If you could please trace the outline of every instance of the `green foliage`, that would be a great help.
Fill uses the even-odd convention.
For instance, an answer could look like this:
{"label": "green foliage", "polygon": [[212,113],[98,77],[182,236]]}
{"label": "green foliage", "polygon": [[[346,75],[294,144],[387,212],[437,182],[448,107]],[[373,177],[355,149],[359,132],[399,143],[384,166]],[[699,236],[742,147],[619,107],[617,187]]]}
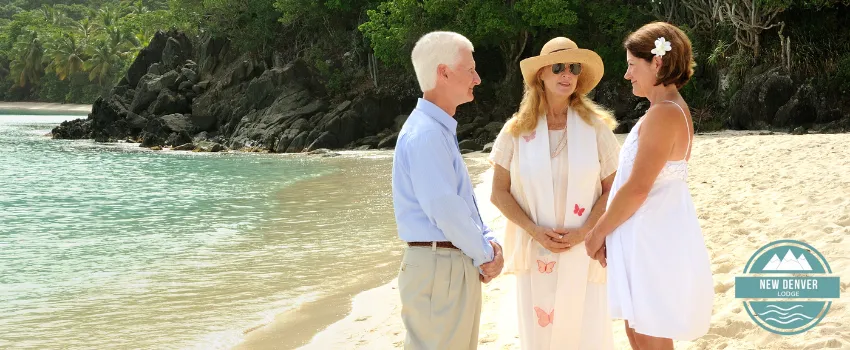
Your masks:
{"label": "green foliage", "polygon": [[61,102],[93,102],[99,93],[110,88],[124,72],[138,52],[146,45],[157,29],[168,29],[178,16],[165,9],[166,1],[117,1],[101,0],[75,1],[71,0],[50,2],[51,6],[36,0],[15,0],[12,4],[0,6],[0,16],[11,16],[0,24],[0,80],[5,81],[0,86],[3,90],[1,96],[6,99],[30,99]]}
{"label": "green foliage", "polygon": [[845,53],[838,61],[834,78],[834,82],[836,85],[836,87],[841,94],[845,94],[850,93],[850,53]]}

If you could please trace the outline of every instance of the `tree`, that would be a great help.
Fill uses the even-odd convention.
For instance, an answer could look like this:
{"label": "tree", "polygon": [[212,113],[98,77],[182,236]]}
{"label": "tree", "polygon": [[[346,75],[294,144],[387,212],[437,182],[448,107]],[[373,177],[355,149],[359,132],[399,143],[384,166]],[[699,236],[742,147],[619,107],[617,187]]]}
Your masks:
{"label": "tree", "polygon": [[103,85],[105,81],[109,81],[112,76],[113,68],[121,66],[122,59],[120,50],[108,40],[98,40],[88,49],[89,60],[85,62],[85,68],[89,72],[89,80],[93,81],[97,80],[98,84]]}
{"label": "tree", "polygon": [[64,80],[71,75],[83,69],[83,61],[84,47],[78,44],[76,39],[65,32],[61,37],[50,42],[47,46],[46,53],[50,62],[47,69],[55,72],[59,80]]}
{"label": "tree", "polygon": [[43,49],[37,33],[29,31],[19,36],[17,41],[13,47],[12,54],[13,60],[11,64],[11,72],[19,86],[23,87],[29,85],[35,84],[44,72],[44,67],[42,62],[43,54]]}

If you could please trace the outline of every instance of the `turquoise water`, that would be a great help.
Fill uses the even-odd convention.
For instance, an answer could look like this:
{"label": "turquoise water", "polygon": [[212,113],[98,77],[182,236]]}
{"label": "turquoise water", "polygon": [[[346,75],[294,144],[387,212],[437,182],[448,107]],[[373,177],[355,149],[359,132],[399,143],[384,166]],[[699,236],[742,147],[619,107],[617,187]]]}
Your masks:
{"label": "turquoise water", "polygon": [[391,279],[400,248],[395,236],[390,190],[390,153],[327,158],[265,154],[166,152],[149,151],[132,144],[98,144],[91,141],[52,140],[43,134],[70,116],[0,116],[0,348],[136,349],[141,348],[227,348],[242,340],[244,329],[268,322],[275,315],[333,295],[335,290],[371,287]]}

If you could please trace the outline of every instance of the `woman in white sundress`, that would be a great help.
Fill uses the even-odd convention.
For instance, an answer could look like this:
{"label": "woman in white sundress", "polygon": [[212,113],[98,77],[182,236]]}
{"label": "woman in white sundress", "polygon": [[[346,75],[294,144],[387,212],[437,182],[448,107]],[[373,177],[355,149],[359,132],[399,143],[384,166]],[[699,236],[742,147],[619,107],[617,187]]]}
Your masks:
{"label": "woman in white sundress", "polygon": [[634,95],[650,99],[650,108],[633,128],[623,144],[619,159],[618,172],[614,180],[606,212],[586,237],[587,254],[607,267],[609,308],[613,319],[624,319],[628,338],[633,349],[673,350],[673,340],[692,340],[708,333],[713,303],[713,284],[709,258],[687,183],[688,168],[693,140],[693,124],[686,104],[679,92],[693,74],[693,62],[690,41],[681,30],[667,23],[655,22],[644,26],[628,36],[624,43],[627,53],[628,68],[624,78],[631,81]]}

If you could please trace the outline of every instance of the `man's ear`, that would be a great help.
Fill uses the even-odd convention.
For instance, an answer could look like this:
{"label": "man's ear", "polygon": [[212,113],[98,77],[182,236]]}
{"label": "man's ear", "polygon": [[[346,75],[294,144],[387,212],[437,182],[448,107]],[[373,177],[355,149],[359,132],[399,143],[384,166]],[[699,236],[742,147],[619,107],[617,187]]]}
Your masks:
{"label": "man's ear", "polygon": [[447,80],[448,78],[448,72],[449,74],[448,66],[444,64],[439,64],[437,68],[438,79],[443,79]]}

